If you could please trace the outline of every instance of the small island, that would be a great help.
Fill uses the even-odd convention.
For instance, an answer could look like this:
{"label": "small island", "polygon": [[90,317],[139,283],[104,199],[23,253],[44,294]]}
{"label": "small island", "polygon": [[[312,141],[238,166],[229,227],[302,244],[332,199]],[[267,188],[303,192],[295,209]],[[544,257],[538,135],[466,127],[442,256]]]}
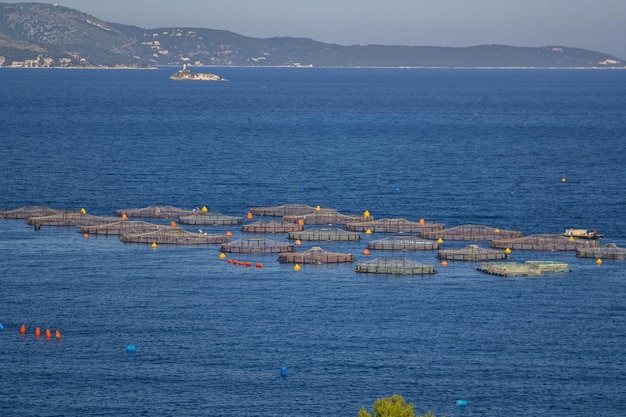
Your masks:
{"label": "small island", "polygon": [[205,81],[225,81],[227,80],[215,74],[209,73],[196,73],[191,71],[187,69],[186,64],[184,64],[182,69],[176,72],[170,76],[170,80],[182,80]]}

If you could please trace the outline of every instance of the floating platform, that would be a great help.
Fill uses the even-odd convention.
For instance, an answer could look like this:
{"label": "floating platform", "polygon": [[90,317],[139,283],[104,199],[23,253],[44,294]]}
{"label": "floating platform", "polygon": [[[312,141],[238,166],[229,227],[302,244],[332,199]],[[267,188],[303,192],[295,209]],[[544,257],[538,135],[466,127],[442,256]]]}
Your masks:
{"label": "floating platform", "polygon": [[356,223],[349,223],[345,225],[347,230],[364,232],[368,230],[374,233],[409,233],[418,234],[424,231],[444,230],[444,225],[439,223],[415,222],[402,218],[394,218],[392,219],[383,219],[372,221],[363,221]]}
{"label": "floating platform", "polygon": [[261,220],[259,221],[242,226],[241,230],[244,232],[259,233],[284,233],[302,231],[305,227],[296,223],[274,220]]}
{"label": "floating platform", "polygon": [[419,275],[434,274],[435,272],[435,266],[412,261],[402,258],[378,258],[370,261],[360,263],[356,265],[355,272],[365,273],[386,274],[411,275]]}
{"label": "floating platform", "polygon": [[439,245],[438,241],[427,240],[414,236],[391,236],[381,239],[375,240],[368,242],[367,247],[368,249],[383,250],[411,250],[415,251],[420,250],[434,250],[438,249]]}
{"label": "floating platform", "polygon": [[585,248],[591,248],[600,246],[598,240],[583,239],[572,237],[574,236],[567,237],[557,234],[536,234],[514,239],[497,239],[492,241],[490,245],[493,248],[499,248],[503,249],[508,248],[514,250],[547,251],[573,251]]}
{"label": "floating platform", "polygon": [[86,226],[110,223],[118,221],[120,219],[116,217],[95,216],[78,212],[62,212],[62,213],[39,217],[30,217],[28,220],[28,224],[34,225],[36,229],[40,228],[42,226],[69,227]]}
{"label": "floating platform", "polygon": [[196,210],[186,210],[166,205],[157,205],[153,206],[150,206],[143,208],[120,209],[115,211],[115,215],[119,217],[125,215],[129,218],[148,218],[171,219],[177,219],[181,216],[187,216],[193,214]]}
{"label": "floating platform", "polygon": [[554,261],[526,261],[525,263],[509,262],[486,263],[475,269],[488,274],[500,276],[541,276],[547,273],[571,272],[568,264]]}
{"label": "floating platform", "polygon": [[80,228],[80,233],[96,234],[108,236],[109,235],[116,235],[120,236],[125,234],[136,233],[145,233],[155,231],[161,228],[168,228],[170,227],[142,221],[119,220],[115,222],[96,225],[82,226]]}
{"label": "floating platform", "polygon": [[303,204],[283,204],[283,205],[268,207],[256,207],[250,208],[249,212],[254,215],[265,216],[276,216],[278,217],[296,215],[294,216],[314,213],[318,208]]}
{"label": "floating platform", "polygon": [[228,241],[228,237],[224,235],[196,233],[187,231],[178,227],[170,227],[164,226],[163,228],[155,231],[143,233],[129,233],[122,236],[123,241],[129,243],[152,244],[152,243],[161,244],[187,246],[193,246],[215,244],[223,243]]}
{"label": "floating platform", "polygon": [[189,225],[221,226],[236,225],[243,223],[243,217],[230,216],[215,212],[197,211],[190,215],[184,215],[179,217],[179,223]]}
{"label": "floating platform", "polygon": [[43,217],[58,214],[69,212],[66,210],[59,210],[50,208],[46,206],[26,206],[16,209],[8,210],[4,210],[0,211],[0,218],[7,219],[21,219],[25,220],[31,217]]}
{"label": "floating platform", "polygon": [[356,241],[360,240],[360,234],[356,232],[350,232],[343,229],[335,228],[327,228],[319,227],[317,228],[313,228],[297,232],[291,232],[287,235],[289,239],[310,241]]}
{"label": "floating platform", "polygon": [[497,239],[508,239],[519,238],[524,235],[521,231],[498,229],[500,228],[494,228],[483,225],[465,224],[441,230],[423,230],[420,235],[425,238],[438,240],[437,239],[456,241],[491,241]]}
{"label": "floating platform", "polygon": [[613,243],[609,243],[599,247],[587,248],[582,248],[577,250],[576,257],[587,258],[595,258],[619,260],[626,260],[626,248],[622,248]]}
{"label": "floating platform", "polygon": [[330,252],[324,250],[319,247],[314,247],[309,250],[301,252],[282,252],[279,256],[279,262],[284,263],[319,264],[338,263],[345,263],[354,262],[354,255],[347,253]]}
{"label": "floating platform", "polygon": [[362,222],[370,220],[372,217],[361,215],[350,215],[342,214],[333,209],[320,209],[313,213],[301,215],[285,215],[283,219],[288,222],[299,223],[301,220],[304,224],[319,225],[345,225],[349,223]]}
{"label": "floating platform", "polygon": [[290,243],[277,241],[264,238],[243,238],[232,242],[226,243],[221,246],[221,251],[231,253],[271,253],[290,252],[294,250],[294,246]]}
{"label": "floating platform", "polygon": [[439,250],[437,256],[438,259],[460,261],[468,261],[473,262],[477,261],[498,260],[508,258],[508,254],[503,250],[483,248],[476,245],[470,245],[462,249],[447,249]]}

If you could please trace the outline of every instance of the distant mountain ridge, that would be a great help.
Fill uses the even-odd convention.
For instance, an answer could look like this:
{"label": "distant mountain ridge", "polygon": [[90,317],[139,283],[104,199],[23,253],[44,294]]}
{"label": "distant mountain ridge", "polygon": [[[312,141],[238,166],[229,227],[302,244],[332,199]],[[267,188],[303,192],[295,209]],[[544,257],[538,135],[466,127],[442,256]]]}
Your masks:
{"label": "distant mountain ridge", "polygon": [[467,47],[391,46],[378,45],[350,46],[324,43],[305,38],[279,37],[262,39],[243,36],[229,31],[197,28],[169,28],[143,29],[139,27],[106,22],[76,10],[56,5],[40,3],[0,3],[0,66],[27,67],[143,67],[186,64],[198,66],[304,66],[327,67],[503,67],[507,68],[554,67],[559,68],[572,67],[595,68],[626,67],[620,58],[589,50],[557,46],[535,47],[517,47],[502,45],[484,45]]}

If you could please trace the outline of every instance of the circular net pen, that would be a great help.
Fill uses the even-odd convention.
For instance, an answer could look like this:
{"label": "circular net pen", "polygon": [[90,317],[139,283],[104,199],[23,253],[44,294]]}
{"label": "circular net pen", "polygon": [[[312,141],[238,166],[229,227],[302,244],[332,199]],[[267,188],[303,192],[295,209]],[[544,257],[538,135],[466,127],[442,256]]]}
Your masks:
{"label": "circular net pen", "polygon": [[158,230],[160,228],[165,228],[166,226],[156,224],[142,221],[135,221],[121,220],[115,222],[96,225],[84,226],[80,226],[80,232],[82,233],[104,235],[106,236],[111,235],[122,235],[132,233],[145,233]]}
{"label": "circular net pen", "polygon": [[420,233],[422,237],[432,239],[439,239],[455,241],[491,241],[495,239],[508,239],[519,238],[523,236],[522,231],[506,230],[480,225],[475,225],[469,224],[467,225],[461,225],[446,229],[440,230],[424,230]]}
{"label": "circular net pen", "polygon": [[351,232],[337,228],[323,228],[313,228],[298,232],[291,232],[287,235],[289,239],[309,241],[356,241],[360,240],[360,234],[356,232]]}
{"label": "circular net pen", "polygon": [[28,219],[28,224],[34,225],[36,229],[42,226],[71,227],[76,227],[103,224],[119,221],[119,218],[115,217],[94,216],[94,215],[85,214],[78,212],[63,212],[63,213],[40,217],[32,217]]}
{"label": "circular net pen", "polygon": [[67,212],[67,210],[59,210],[50,208],[46,206],[26,206],[16,209],[8,210],[4,210],[0,211],[0,218],[7,219],[21,219],[25,220],[34,217],[42,217],[49,216],[62,213]]}
{"label": "circular net pen", "polygon": [[221,247],[221,252],[236,253],[271,253],[290,252],[294,250],[294,245],[285,242],[281,242],[264,238],[242,238],[235,241],[223,244]]}
{"label": "circular net pen", "polygon": [[318,264],[339,263],[347,263],[354,262],[354,255],[347,253],[330,252],[324,250],[319,247],[314,247],[309,250],[300,252],[284,252],[279,254],[279,262],[284,263]]}
{"label": "circular net pen", "polygon": [[254,215],[265,216],[276,216],[280,217],[288,215],[303,215],[313,213],[317,210],[315,209],[317,208],[303,204],[284,204],[284,205],[268,207],[256,207],[250,208],[249,212]]}
{"label": "circular net pen", "polygon": [[401,250],[406,251],[410,250],[415,251],[424,250],[422,251],[438,249],[439,245],[437,241],[423,239],[419,237],[411,236],[391,236],[381,239],[375,240],[368,242],[367,247],[368,249],[383,250]]}
{"label": "circular net pen", "polygon": [[322,209],[313,213],[302,215],[287,215],[283,217],[284,221],[298,223],[301,221],[305,224],[318,225],[344,225],[355,222],[362,222],[370,219],[372,217],[366,217],[362,215],[350,215],[342,214],[333,209]]}
{"label": "circular net pen", "polygon": [[115,211],[115,215],[119,217],[125,215],[130,218],[149,218],[170,219],[179,218],[179,217],[193,214],[195,210],[186,210],[174,207],[175,206],[160,205],[156,206],[150,206],[143,208],[120,209]]}
{"label": "circular net pen", "polygon": [[575,251],[579,249],[596,247],[601,246],[597,240],[582,239],[553,234],[536,234],[514,239],[499,239],[491,241],[490,247],[494,248],[536,251]]}
{"label": "circular net pen", "polygon": [[123,242],[143,244],[151,244],[153,243],[160,244],[186,246],[191,246],[215,244],[223,243],[228,241],[228,237],[223,235],[196,233],[187,231],[181,228],[171,228],[171,227],[150,232],[142,233],[134,233],[124,234],[122,237]]}
{"label": "circular net pen", "polygon": [[305,227],[296,223],[292,223],[283,221],[271,220],[262,220],[242,226],[241,230],[244,232],[259,233],[284,233],[302,231]]}
{"label": "circular net pen", "polygon": [[622,248],[613,243],[609,243],[600,247],[586,248],[582,248],[577,250],[576,257],[587,258],[598,258],[618,260],[626,260],[626,248]]}
{"label": "circular net pen", "polygon": [[355,272],[365,273],[384,274],[411,275],[420,275],[433,274],[435,273],[435,269],[434,265],[425,264],[408,260],[403,258],[379,258],[357,264],[355,268]]}
{"label": "circular net pen", "polygon": [[438,253],[437,258],[442,260],[465,261],[475,262],[476,261],[499,260],[508,258],[508,254],[503,250],[483,248],[476,245],[470,245],[462,249],[447,249],[439,250]]}
{"label": "circular net pen", "polygon": [[182,224],[191,225],[219,226],[240,225],[243,221],[243,217],[230,216],[215,212],[216,213],[197,211],[192,214],[187,216],[180,216],[178,221]]}
{"label": "circular net pen", "polygon": [[422,231],[437,230],[443,230],[445,225],[437,223],[417,222],[409,221],[403,218],[398,219],[383,219],[372,221],[353,223],[349,223],[345,226],[347,230],[356,231],[368,231],[376,233],[421,233]]}

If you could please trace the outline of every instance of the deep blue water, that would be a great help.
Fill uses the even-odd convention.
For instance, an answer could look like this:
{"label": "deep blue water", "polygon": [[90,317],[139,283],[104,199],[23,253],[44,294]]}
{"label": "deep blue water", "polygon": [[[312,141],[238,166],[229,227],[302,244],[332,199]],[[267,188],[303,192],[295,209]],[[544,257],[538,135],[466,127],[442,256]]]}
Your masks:
{"label": "deep blue water", "polygon": [[[75,416],[95,415],[282,416],[356,416],[361,406],[371,409],[374,399],[399,393],[421,414],[430,409],[439,416],[626,416],[626,262],[605,260],[602,266],[569,252],[512,252],[511,261],[557,260],[569,263],[573,272],[537,278],[501,279],[475,271],[476,264],[455,262],[443,269],[432,252],[374,253],[436,264],[437,275],[420,277],[356,274],[353,265],[304,266],[298,273],[272,255],[241,256],[264,268],[237,267],[219,259],[219,246],[187,248],[122,244],[117,238],[83,237],[74,229],[44,227],[37,232],[24,221],[0,220],[0,403],[0,415]],[[569,227],[596,229],[609,241],[626,247],[626,71],[554,70],[274,69],[215,68],[227,83],[186,83],[167,80],[173,69],[147,71],[41,70],[0,70],[0,210],[38,204],[111,216],[116,209],[163,204],[186,208],[206,205],[210,210],[243,217],[250,207],[302,203],[358,214],[368,209],[375,218],[425,219],[451,226],[471,223],[535,233],[558,233]],[[360,262],[369,236],[356,243],[305,242],[300,250],[314,246],[354,254]],[[34,338],[35,326],[62,330],[61,342]],[[456,408],[458,398],[469,401],[466,409]],[[18,333],[22,323],[29,329],[24,337]],[[137,353],[127,354],[127,345],[136,345]],[[287,378],[280,377],[281,365],[288,368]]]}

